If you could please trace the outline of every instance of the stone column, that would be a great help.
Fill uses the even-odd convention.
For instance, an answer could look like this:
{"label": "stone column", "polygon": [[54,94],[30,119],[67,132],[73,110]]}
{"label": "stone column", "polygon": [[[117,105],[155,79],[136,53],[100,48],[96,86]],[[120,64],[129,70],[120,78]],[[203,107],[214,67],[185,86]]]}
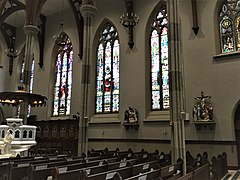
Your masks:
{"label": "stone column", "polygon": [[90,63],[91,58],[92,48],[92,21],[95,15],[97,10],[94,3],[91,1],[83,1],[83,3],[80,9],[81,12],[84,19],[84,33],[83,41],[84,39],[83,49],[82,70],[82,78],[81,91],[80,100],[81,98],[80,107],[80,112],[79,133],[79,144],[78,153],[80,156],[83,152],[87,153],[87,148],[88,150],[87,143],[87,132],[89,116],[89,89],[90,83],[89,81],[90,77],[91,61]]}
{"label": "stone column", "polygon": [[[23,77],[23,83],[25,87],[25,91],[28,92],[29,92],[30,88],[30,84],[31,72],[32,62],[34,54],[34,46],[35,38],[37,35],[39,28],[38,30],[37,26],[31,25],[26,25],[24,28],[24,29],[26,36],[25,52],[24,61],[25,63]],[[24,125],[25,123],[26,125],[27,121],[28,103],[23,103],[23,105],[21,107],[20,113],[20,117],[22,117],[24,121]]]}
{"label": "stone column", "polygon": [[181,39],[180,38],[180,30],[179,11],[178,13],[179,7],[179,0],[169,0],[169,18],[170,26],[169,30],[170,34],[169,44],[170,48],[170,69],[169,73],[170,79],[170,103],[171,111],[170,109],[171,128],[172,126],[171,137],[172,137],[171,142],[172,162],[175,163],[179,157],[184,161],[184,165],[183,169],[185,174],[186,170],[185,145],[184,124],[184,120],[182,117],[182,112],[184,112],[183,93],[184,93],[183,88],[183,80],[182,67],[183,60],[181,59],[180,44]]}

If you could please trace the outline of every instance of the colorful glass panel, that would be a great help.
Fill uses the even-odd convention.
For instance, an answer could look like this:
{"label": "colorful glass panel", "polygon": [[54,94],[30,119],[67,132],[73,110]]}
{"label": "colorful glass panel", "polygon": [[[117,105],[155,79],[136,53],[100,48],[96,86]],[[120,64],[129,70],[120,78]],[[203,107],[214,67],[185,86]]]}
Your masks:
{"label": "colorful glass panel", "polygon": [[54,93],[53,108],[53,116],[58,116],[69,115],[70,113],[71,98],[72,86],[72,74],[73,54],[72,45],[70,40],[68,37],[68,44],[63,47],[62,49],[60,48],[57,55],[55,69],[55,74],[56,72],[55,79]]}
{"label": "colorful glass panel", "polygon": [[152,24],[152,29],[150,37],[150,41],[151,61],[151,105],[152,110],[164,110],[169,109],[169,77],[168,48],[168,31],[167,26],[168,24],[166,8],[165,6],[164,8],[160,9],[153,21]]}
{"label": "colorful glass panel", "polygon": [[113,26],[109,23],[107,23],[101,34],[99,38],[99,44],[97,50],[96,76],[96,102],[95,109],[96,113],[110,113],[119,111],[119,61],[120,49],[118,37],[118,34]]}
{"label": "colorful glass panel", "polygon": [[221,52],[223,53],[227,53],[236,51],[240,50],[240,1],[238,0],[233,0],[229,1],[224,1],[219,12],[219,30],[221,46]]}

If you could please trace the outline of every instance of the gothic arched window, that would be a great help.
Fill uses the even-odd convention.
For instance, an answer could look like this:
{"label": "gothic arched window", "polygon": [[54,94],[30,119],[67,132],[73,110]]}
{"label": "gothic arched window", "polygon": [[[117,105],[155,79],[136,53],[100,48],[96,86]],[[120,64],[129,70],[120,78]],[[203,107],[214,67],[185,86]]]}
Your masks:
{"label": "gothic arched window", "polygon": [[119,41],[118,34],[114,27],[110,23],[106,23],[103,30],[100,35],[97,48],[97,52],[96,73],[96,96],[95,113],[111,113],[119,111],[119,76],[120,46]]}
{"label": "gothic arched window", "polygon": [[240,50],[240,0],[234,0],[230,1],[225,1],[221,4],[221,8],[219,12],[219,29],[221,44],[221,52],[224,53],[232,52]]}
{"label": "gothic arched window", "polygon": [[68,39],[67,43],[64,47],[59,47],[57,57],[56,55],[55,70],[55,82],[54,89],[53,110],[53,116],[60,116],[69,115],[70,113],[71,96],[72,86],[72,72],[73,54],[73,50],[71,42],[69,38]]}
{"label": "gothic arched window", "polygon": [[168,45],[168,24],[166,6],[165,6],[161,8],[160,8],[156,15],[155,15],[151,24],[150,41],[150,49],[151,57],[150,55],[151,71],[151,109],[154,110],[164,110],[169,109],[169,77],[168,73],[169,69],[169,65],[168,60],[169,60]]}

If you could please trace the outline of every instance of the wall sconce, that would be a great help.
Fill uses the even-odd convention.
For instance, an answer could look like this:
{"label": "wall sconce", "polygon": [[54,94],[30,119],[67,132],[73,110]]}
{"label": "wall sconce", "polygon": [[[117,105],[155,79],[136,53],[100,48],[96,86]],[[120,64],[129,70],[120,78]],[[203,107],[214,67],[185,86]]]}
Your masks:
{"label": "wall sconce", "polygon": [[134,45],[133,38],[133,29],[139,21],[139,17],[134,13],[133,12],[133,4],[132,0],[127,0],[127,11],[126,15],[125,13],[121,16],[120,17],[120,23],[126,28],[128,28],[129,41],[128,44],[130,48],[131,49],[132,49]]}

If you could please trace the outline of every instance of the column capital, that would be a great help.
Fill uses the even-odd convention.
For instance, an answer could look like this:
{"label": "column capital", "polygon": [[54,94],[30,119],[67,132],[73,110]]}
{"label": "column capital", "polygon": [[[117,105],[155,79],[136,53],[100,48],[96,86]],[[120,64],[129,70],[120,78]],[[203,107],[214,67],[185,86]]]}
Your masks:
{"label": "column capital", "polygon": [[97,11],[97,9],[94,5],[90,4],[83,4],[80,8],[80,10],[82,14],[83,17],[85,18],[90,17],[94,17],[96,15]]}
{"label": "column capital", "polygon": [[26,34],[35,34],[36,35],[38,33],[39,29],[37,26],[31,25],[25,25],[24,28],[23,28]]}

